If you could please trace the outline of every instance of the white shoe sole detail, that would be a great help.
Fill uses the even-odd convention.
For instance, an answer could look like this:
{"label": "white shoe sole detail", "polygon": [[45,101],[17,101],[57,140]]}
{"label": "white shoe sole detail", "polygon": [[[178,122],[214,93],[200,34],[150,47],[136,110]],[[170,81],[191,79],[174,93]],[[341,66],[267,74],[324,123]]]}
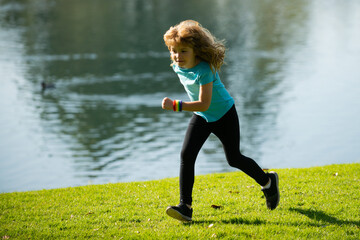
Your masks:
{"label": "white shoe sole detail", "polygon": [[175,210],[170,207],[169,206],[166,210],[166,213],[171,217],[176,219],[180,221],[187,222],[193,221],[192,220],[191,218],[186,216]]}

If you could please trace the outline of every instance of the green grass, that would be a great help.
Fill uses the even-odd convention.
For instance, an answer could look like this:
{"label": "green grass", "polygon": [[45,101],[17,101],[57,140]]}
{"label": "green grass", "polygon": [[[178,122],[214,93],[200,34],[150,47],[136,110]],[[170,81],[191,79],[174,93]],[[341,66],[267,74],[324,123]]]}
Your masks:
{"label": "green grass", "polygon": [[[154,181],[98,185],[50,190],[0,194],[0,238],[5,239],[338,239],[360,239],[360,163],[298,169],[275,169],[279,173],[281,198],[279,207],[272,212],[266,208],[262,192],[253,180],[241,172],[237,172],[197,176],[194,189],[194,214],[192,223],[181,223],[167,216],[164,211],[169,204],[178,204],[178,178],[174,178]],[[212,208],[212,204],[221,206],[220,210]]]}

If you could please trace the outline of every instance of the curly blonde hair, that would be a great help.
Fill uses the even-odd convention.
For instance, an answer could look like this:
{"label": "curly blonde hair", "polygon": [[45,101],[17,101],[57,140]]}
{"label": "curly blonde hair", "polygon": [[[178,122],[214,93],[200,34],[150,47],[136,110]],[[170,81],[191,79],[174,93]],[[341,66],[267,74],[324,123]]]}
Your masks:
{"label": "curly blonde hair", "polygon": [[226,49],[224,44],[224,40],[217,40],[207,29],[203,27],[197,22],[193,20],[186,20],[170,28],[164,35],[164,39],[165,43],[169,50],[173,46],[180,44],[186,45],[193,48],[196,57],[203,61],[208,62],[213,72],[219,71],[224,62],[225,54]]}

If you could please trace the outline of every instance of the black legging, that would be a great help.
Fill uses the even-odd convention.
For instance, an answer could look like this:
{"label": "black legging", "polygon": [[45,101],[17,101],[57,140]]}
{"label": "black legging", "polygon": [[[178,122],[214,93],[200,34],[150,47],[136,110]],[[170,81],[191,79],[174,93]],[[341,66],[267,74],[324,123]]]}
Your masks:
{"label": "black legging", "polygon": [[269,180],[268,176],[264,172],[254,160],[241,154],[239,147],[240,143],[240,134],[238,117],[235,106],[232,107],[222,118],[215,122],[208,123],[205,119],[195,114],[193,116],[189,124],[185,137],[181,153],[180,180],[180,201],[191,205],[192,201],[192,192],[194,181],[194,171],[196,158],[201,148],[211,133],[213,133],[221,140],[225,152],[226,158],[230,166],[240,169],[255,180],[259,184],[263,186],[267,184]]}

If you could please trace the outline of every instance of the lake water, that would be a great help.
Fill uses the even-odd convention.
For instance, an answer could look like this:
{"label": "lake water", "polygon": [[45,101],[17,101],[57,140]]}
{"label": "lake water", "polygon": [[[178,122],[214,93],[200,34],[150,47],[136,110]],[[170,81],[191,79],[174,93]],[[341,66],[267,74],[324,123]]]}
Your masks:
{"label": "lake water", "polygon": [[[185,0],[181,1],[117,0],[42,0],[32,1],[0,0],[0,192],[22,191],[105,183],[149,180],[179,176],[179,153],[184,135],[191,113],[176,113],[160,109],[162,97],[188,100],[184,90],[169,66],[169,55],[162,39],[163,34],[171,26],[184,19],[196,19],[221,39],[227,39],[227,62],[220,75],[236,102],[241,128],[241,151],[253,158],[264,168],[306,167],[339,163],[360,162],[360,1],[297,0],[293,1]],[[200,153],[197,161],[196,174],[237,171],[227,165],[220,142],[212,135]],[[55,84],[55,88],[41,92],[42,81]]]}

